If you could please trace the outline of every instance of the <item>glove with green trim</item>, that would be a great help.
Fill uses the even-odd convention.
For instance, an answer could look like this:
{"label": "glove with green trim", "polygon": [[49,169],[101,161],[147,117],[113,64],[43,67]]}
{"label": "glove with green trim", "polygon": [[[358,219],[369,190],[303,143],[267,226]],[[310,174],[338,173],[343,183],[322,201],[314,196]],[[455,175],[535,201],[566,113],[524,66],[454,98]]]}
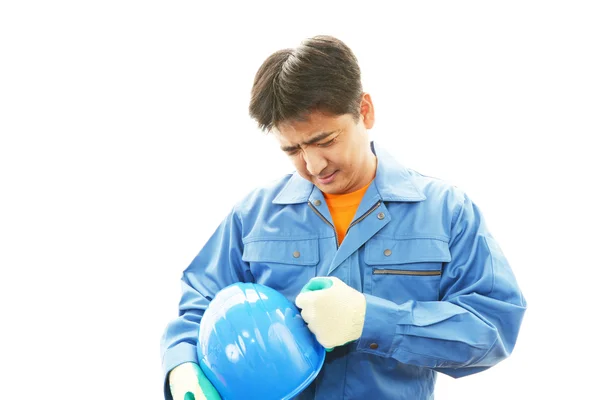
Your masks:
{"label": "glove with green trim", "polygon": [[334,347],[343,345],[356,340],[361,336],[364,324],[366,309],[366,298],[362,293],[352,288],[336,277],[317,277],[311,279],[304,287],[296,298],[295,304],[302,309],[301,314],[310,331],[314,333],[318,342],[330,352]]}
{"label": "glove with green trim", "polygon": [[171,394],[174,400],[222,400],[218,392],[199,367],[199,365],[193,362],[186,362],[172,369],[169,375],[169,383]]}

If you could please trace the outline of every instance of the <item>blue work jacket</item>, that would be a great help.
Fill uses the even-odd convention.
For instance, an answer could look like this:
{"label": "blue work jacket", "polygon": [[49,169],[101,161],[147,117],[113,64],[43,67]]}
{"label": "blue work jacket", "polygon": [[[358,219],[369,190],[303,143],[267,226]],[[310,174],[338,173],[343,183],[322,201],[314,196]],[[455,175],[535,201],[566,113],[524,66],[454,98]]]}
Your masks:
{"label": "blue work jacket", "polygon": [[238,281],[264,284],[281,292],[292,302],[309,279],[316,276],[335,276],[365,294],[367,302],[365,323],[360,340],[336,348],[326,356],[325,364],[315,381],[296,398],[301,399],[433,399],[436,371],[455,377],[465,376],[485,370],[507,357],[513,349],[527,304],[508,263],[499,246],[487,229],[480,211],[462,191],[440,180],[422,175],[399,164],[373,142],[370,146],[378,159],[376,175],[366,192],[343,241],[339,246],[331,216],[322,192],[313,184],[294,173],[267,187],[256,189],[236,205],[183,274],[180,316],[168,325],[162,343],[164,376],[175,366],[188,361],[197,362],[196,345],[200,319],[210,300],[221,288]]}

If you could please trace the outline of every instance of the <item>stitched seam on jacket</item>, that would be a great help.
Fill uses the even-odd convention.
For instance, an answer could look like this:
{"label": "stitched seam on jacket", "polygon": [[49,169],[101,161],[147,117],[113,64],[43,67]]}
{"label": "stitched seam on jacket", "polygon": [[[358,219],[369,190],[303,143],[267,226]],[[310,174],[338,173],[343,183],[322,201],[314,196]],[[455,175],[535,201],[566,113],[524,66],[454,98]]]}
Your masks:
{"label": "stitched seam on jacket", "polygon": [[497,336],[495,341],[491,344],[490,348],[478,359],[471,364],[472,365],[476,365],[488,355],[494,347],[497,342],[498,342],[499,338],[498,336]]}
{"label": "stitched seam on jacket", "polygon": [[441,241],[447,243],[449,242],[450,238],[446,236],[438,235],[393,235],[377,234],[373,236],[374,240],[382,239],[393,240],[434,240]]}
{"label": "stitched seam on jacket", "polygon": [[491,261],[490,262],[492,270],[492,283],[491,288],[487,295],[489,295],[493,292],[495,285],[495,272],[494,257],[492,253],[486,237],[487,236],[483,236],[484,242],[488,251],[489,252]]}
{"label": "stitched seam on jacket", "polygon": [[[466,200],[464,195],[463,193],[462,204],[461,202],[460,207],[457,208],[453,214],[451,221],[450,232],[452,232],[452,230],[457,221],[457,217],[459,213],[463,211],[465,204]],[[452,237],[452,233],[450,236]]]}
{"label": "stitched seam on jacket", "polygon": [[[436,357],[424,354],[414,352],[400,348],[402,352],[426,358],[431,360],[445,362],[451,364],[451,366],[436,365],[433,367],[425,367],[428,368],[462,368],[471,366],[477,363],[484,358],[491,350],[498,339],[496,339],[490,348],[485,351],[484,355],[479,358],[475,361],[471,363],[465,362],[459,362],[451,360],[446,359],[441,357]],[[470,346],[475,348],[475,346]]]}
{"label": "stitched seam on jacket", "polygon": [[243,239],[243,243],[246,244],[263,241],[302,241],[317,240],[320,238],[317,236],[301,236],[303,237],[295,236],[284,236],[272,237],[256,236],[251,237],[247,237]]}

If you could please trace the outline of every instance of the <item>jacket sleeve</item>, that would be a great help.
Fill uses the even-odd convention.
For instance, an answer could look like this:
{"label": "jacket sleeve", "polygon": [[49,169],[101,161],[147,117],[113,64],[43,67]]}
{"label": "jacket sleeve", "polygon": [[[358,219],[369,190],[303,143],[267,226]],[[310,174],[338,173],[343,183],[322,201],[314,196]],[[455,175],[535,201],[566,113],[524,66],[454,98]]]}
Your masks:
{"label": "jacket sleeve", "polygon": [[411,301],[399,304],[367,294],[367,309],[363,333],[357,345],[359,350],[393,358],[403,363],[431,368],[454,377],[461,377],[485,370],[509,356],[514,347],[526,307],[526,303],[508,263],[499,246],[489,232],[478,209],[464,194],[452,218],[449,246],[452,260],[443,266],[440,284],[440,300],[427,302]]}
{"label": "jacket sleeve", "polygon": [[200,320],[209,303],[219,290],[235,282],[242,282],[251,280],[250,268],[242,260],[243,247],[241,233],[241,221],[233,210],[228,217],[223,221],[185,271],[181,279],[182,294],[179,306],[179,316],[168,324],[162,337],[161,344],[162,362],[164,377],[164,383],[165,399],[171,399],[166,379],[170,371],[175,367],[185,362],[198,362],[196,351]]}

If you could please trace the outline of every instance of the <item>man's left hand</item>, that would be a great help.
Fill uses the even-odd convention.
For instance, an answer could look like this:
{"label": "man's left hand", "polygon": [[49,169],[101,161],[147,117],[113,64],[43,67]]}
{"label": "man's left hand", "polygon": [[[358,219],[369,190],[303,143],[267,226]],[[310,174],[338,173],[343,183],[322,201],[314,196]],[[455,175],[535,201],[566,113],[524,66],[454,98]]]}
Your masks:
{"label": "man's left hand", "polygon": [[295,304],[302,309],[301,316],[308,325],[309,330],[315,334],[317,341],[329,351],[334,347],[343,345],[356,340],[361,336],[364,324],[366,309],[366,298],[362,293],[352,288],[336,277],[317,277],[311,279],[304,287],[296,298]]}

